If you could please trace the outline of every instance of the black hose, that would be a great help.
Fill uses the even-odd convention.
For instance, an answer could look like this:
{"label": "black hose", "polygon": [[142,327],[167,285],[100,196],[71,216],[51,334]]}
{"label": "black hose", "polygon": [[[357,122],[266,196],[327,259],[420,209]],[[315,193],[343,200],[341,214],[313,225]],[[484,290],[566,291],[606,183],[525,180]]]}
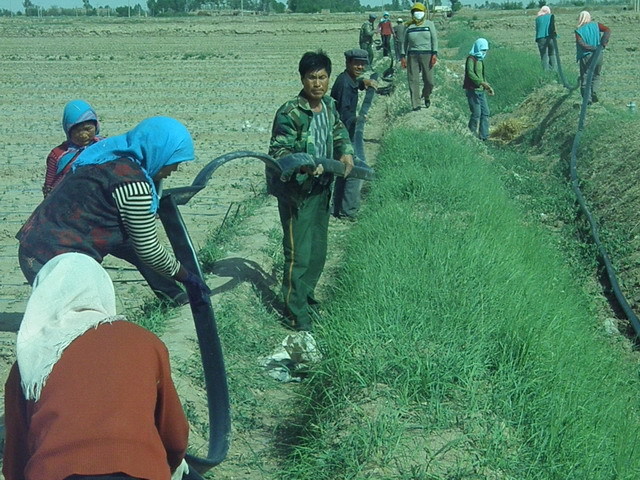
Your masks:
{"label": "black hose", "polygon": [[[358,114],[354,136],[353,143],[356,158],[357,158],[366,164],[366,160],[364,148],[364,129],[366,121],[366,116],[372,104],[376,92],[374,87],[368,87],[366,91],[365,95]],[[371,76],[371,79],[377,80],[378,76],[377,73]]]}
{"label": "black hose", "polygon": [[[201,480],[200,475],[223,461],[228,452],[231,427],[229,395],[221,343],[212,306],[206,305],[191,305],[203,367],[207,397],[209,421],[209,440],[207,457],[203,457],[187,454],[186,460],[190,467],[190,472],[184,479]],[[345,166],[341,162],[324,158],[317,159],[305,153],[298,153],[285,156],[277,161],[268,155],[249,151],[238,151],[223,155],[213,160],[200,171],[190,186],[165,190],[160,201],[159,215],[177,259],[188,270],[203,278],[198,258],[177,205],[184,205],[197,193],[206,187],[214,172],[221,166],[234,159],[250,157],[262,160],[268,167],[279,171],[281,178],[284,182],[303,167],[313,167],[322,164],[325,171],[339,175],[344,175]],[[374,175],[374,171],[365,166],[355,166],[350,175],[370,181]]]}
{"label": "black hose", "polygon": [[[264,162],[266,167],[279,172],[282,179],[286,181],[302,167],[322,164],[326,172],[332,173],[344,177],[344,165],[340,162],[330,159],[319,159],[305,153],[296,153],[284,156],[277,160],[266,154],[248,151],[237,151],[225,154],[211,161],[199,172],[190,186],[172,188],[164,191],[163,195],[172,197],[177,205],[184,205],[198,192],[205,188],[213,174],[218,168],[232,160],[242,158],[255,158]],[[358,165],[350,173],[351,177],[371,181],[374,177],[374,171],[366,166]]]}
{"label": "black hose", "polygon": [[579,85],[579,78],[575,85],[570,85],[567,80],[563,72],[556,37],[553,37],[552,40],[554,50],[554,54],[556,58],[557,72],[561,82],[565,88],[571,91],[575,90]]}
{"label": "black hose", "polygon": [[603,47],[601,44],[591,56],[589,67],[587,71],[586,86],[583,96],[577,131],[572,146],[570,164],[570,172],[571,184],[581,210],[589,222],[592,237],[599,251],[601,259],[605,267],[612,291],[620,307],[631,324],[637,337],[640,336],[640,321],[632,309],[621,290],[617,279],[615,270],[606,250],[602,244],[599,236],[597,223],[590,212],[580,188],[580,182],[577,173],[577,152],[583,132],[587,108],[591,102],[592,82],[595,69],[599,61],[603,51]]}
{"label": "black hose", "polygon": [[[207,395],[209,422],[209,440],[207,457],[203,458],[187,454],[186,460],[192,470],[202,473],[217,465],[223,461],[228,452],[231,423],[228,390],[221,343],[218,335],[214,312],[210,304],[190,305],[195,325],[203,367]],[[203,277],[196,253],[180,213],[172,196],[165,194],[160,201],[159,215],[177,258],[186,269]]]}

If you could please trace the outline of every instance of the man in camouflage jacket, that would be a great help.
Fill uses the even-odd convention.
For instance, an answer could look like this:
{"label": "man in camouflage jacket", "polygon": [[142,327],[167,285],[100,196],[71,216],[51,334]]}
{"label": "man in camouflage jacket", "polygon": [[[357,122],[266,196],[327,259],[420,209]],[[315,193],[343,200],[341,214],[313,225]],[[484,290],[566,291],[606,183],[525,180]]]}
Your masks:
{"label": "man in camouflage jacket", "polygon": [[374,24],[376,18],[377,18],[375,14],[370,14],[368,20],[362,24],[359,33],[359,44],[360,48],[368,52],[368,63],[370,68],[372,68],[374,54],[372,45],[376,31]]}
{"label": "man in camouflage jacket", "polygon": [[[277,172],[267,169],[268,191],[278,198],[278,207],[283,230],[284,264],[282,291],[287,316],[296,330],[311,330],[313,307],[317,302],[315,298],[315,289],[323,270],[326,258],[332,176],[320,166],[313,168],[303,168],[286,182],[282,181]],[[299,68],[303,88],[297,97],[281,106],[275,115],[270,143],[269,154],[277,160],[288,154],[303,152],[317,158],[328,158],[338,160],[345,164],[345,176],[353,169],[353,149],[346,129],[340,120],[333,99],[326,95],[331,71],[331,61],[322,51],[305,53],[300,61]]]}

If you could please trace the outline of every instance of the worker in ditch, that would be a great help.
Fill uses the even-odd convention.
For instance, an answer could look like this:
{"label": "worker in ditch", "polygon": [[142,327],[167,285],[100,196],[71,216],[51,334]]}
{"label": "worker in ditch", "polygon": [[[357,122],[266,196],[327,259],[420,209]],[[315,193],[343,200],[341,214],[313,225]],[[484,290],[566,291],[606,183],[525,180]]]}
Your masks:
{"label": "worker in ditch", "polygon": [[483,38],[478,38],[474,43],[465,62],[465,74],[463,84],[463,88],[465,91],[471,115],[468,124],[469,130],[482,141],[486,141],[489,136],[489,120],[490,112],[486,95],[493,96],[495,91],[487,81],[485,73],[485,59],[489,49],[489,44],[487,40]]}
{"label": "worker in ditch", "polygon": [[114,253],[130,242],[140,260],[160,274],[183,283],[192,304],[208,303],[210,291],[198,274],[186,270],[169,250],[160,244],[157,233],[156,216],[159,200],[155,185],[178,169],[180,163],[193,160],[194,151],[192,138],[185,126],[177,120],[167,117],[153,117],[144,120],[128,133],[103,140],[84,149],[73,163],[72,170],[47,196],[31,215],[16,236],[19,241],[18,257],[21,269],[30,285],[44,264],[57,255],[68,252],[85,253],[100,263],[106,255]]}
{"label": "worker in ditch", "polygon": [[434,67],[437,61],[438,39],[434,22],[428,19],[427,7],[421,3],[415,3],[411,9],[411,19],[406,29],[401,52],[401,66],[407,69],[408,82],[411,101],[411,106],[414,111],[420,110],[424,101],[424,107],[428,109],[431,105],[431,96],[434,86]]}
{"label": "worker in ditch", "polygon": [[554,40],[557,36],[555,25],[555,16],[552,14],[549,6],[545,5],[539,9],[535,22],[536,36],[535,40],[538,46],[542,67],[546,71],[556,71],[557,65],[556,53],[554,47]]}
{"label": "worker in ditch", "polygon": [[[352,49],[344,52],[346,65],[345,69],[336,79],[331,90],[331,96],[336,102],[336,107],[341,120],[347,129],[351,141],[353,144],[357,120],[357,108],[359,91],[369,88],[377,88],[377,82],[368,78],[362,78],[368,64],[368,53],[361,49]],[[336,218],[340,218],[354,222],[361,203],[361,191],[363,180],[347,177],[348,178],[336,177],[333,195],[333,214]]]}
{"label": "worker in ditch", "polygon": [[[67,139],[52,150],[47,157],[46,164],[45,182],[42,190],[45,198],[62,180],[72,169],[73,164],[82,151],[105,137],[99,136],[100,125],[97,114],[92,106],[84,100],[77,99],[69,102],[65,106],[63,111],[62,126]],[[161,301],[170,306],[177,307],[188,303],[188,296],[174,280],[159,273],[141,261],[130,241],[127,241],[111,252],[111,254],[134,265],[146,281],[154,293]]]}
{"label": "worker in ditch", "polygon": [[[316,167],[304,167],[287,181],[282,180],[278,170],[267,168],[267,190],[277,197],[279,214],[283,232],[284,266],[283,270],[282,293],[285,309],[285,319],[289,326],[299,331],[311,331],[317,303],[315,290],[324,268],[327,252],[327,241],[330,212],[331,185],[334,175],[324,172],[321,165]],[[299,62],[298,70],[303,88],[296,97],[282,105],[277,111],[273,123],[269,154],[277,160],[287,155],[295,153],[305,153],[314,158],[326,158],[338,160],[344,164],[346,177],[353,168],[353,149],[347,130],[340,120],[333,98],[327,95],[331,72],[331,59],[322,51],[305,53]]]}
{"label": "worker in ditch", "polygon": [[116,303],[113,285],[106,271],[91,257],[78,253],[64,253],[47,262],[37,275],[17,337],[16,359],[5,385],[5,411],[6,433],[2,471],[6,480],[74,479],[127,480],[132,479],[179,480],[188,469],[184,459],[187,446],[189,426],[172,380],[167,348],[154,334],[116,314]]}

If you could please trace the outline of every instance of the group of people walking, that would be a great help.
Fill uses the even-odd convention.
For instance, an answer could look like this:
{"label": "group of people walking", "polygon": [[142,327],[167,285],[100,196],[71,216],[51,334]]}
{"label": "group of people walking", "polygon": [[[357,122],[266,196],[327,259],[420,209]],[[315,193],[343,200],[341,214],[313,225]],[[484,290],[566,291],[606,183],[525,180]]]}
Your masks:
{"label": "group of people walking", "polygon": [[[574,32],[576,45],[576,60],[579,65],[579,77],[581,96],[585,96],[587,88],[587,72],[593,60],[593,54],[598,47],[606,48],[611,34],[610,29],[601,23],[593,21],[588,11],[582,11],[579,15],[577,24]],[[545,5],[539,9],[535,22],[535,39],[540,53],[542,68],[547,71],[556,71],[557,67],[556,50],[555,46],[557,35],[555,17],[551,12],[550,7]],[[604,57],[600,55],[594,68],[590,95],[587,101],[592,104],[599,100],[598,95],[600,84],[600,75]]]}
{"label": "group of people walking", "polygon": [[[438,38],[435,23],[428,18],[428,10],[425,4],[416,1],[410,9],[410,21],[404,22],[398,19],[399,25],[393,29],[392,34],[397,46],[400,63],[407,71],[407,80],[412,111],[417,111],[423,108],[429,108],[432,103],[431,97],[434,87],[434,67],[437,63],[438,47]],[[489,135],[489,121],[490,113],[487,97],[496,94],[486,78],[485,58],[489,49],[489,41],[484,38],[478,38],[474,43],[465,61],[465,72],[463,84],[470,112],[468,127],[471,132],[481,140],[486,140]],[[601,23],[592,21],[590,12],[584,11],[580,13],[575,31],[576,51],[576,59],[579,65],[581,93],[583,97],[586,93],[587,72],[593,58],[592,54],[599,46],[606,47],[610,36],[610,29]],[[549,6],[540,7],[535,20],[535,39],[541,59],[542,68],[546,71],[553,71],[557,70],[556,45],[557,34],[555,18]],[[369,20],[360,28],[360,46],[369,53],[369,64],[373,62],[373,51],[371,47],[373,40],[375,15],[370,13]],[[597,102],[603,60],[600,55],[595,66],[589,99],[589,103]],[[383,28],[388,32],[389,17],[386,11],[380,24],[379,33]]]}

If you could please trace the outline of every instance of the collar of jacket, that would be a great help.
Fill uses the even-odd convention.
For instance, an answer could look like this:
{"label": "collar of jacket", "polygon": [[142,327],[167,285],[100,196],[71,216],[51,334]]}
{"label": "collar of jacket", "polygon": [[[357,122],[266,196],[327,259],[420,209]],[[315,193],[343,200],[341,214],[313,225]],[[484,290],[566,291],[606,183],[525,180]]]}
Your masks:
{"label": "collar of jacket", "polygon": [[[301,90],[298,95],[297,100],[298,106],[302,109],[311,113],[313,113],[312,109],[310,106],[308,101],[304,95],[304,90]],[[327,106],[332,99],[329,95],[324,95],[321,101],[325,107]]]}

